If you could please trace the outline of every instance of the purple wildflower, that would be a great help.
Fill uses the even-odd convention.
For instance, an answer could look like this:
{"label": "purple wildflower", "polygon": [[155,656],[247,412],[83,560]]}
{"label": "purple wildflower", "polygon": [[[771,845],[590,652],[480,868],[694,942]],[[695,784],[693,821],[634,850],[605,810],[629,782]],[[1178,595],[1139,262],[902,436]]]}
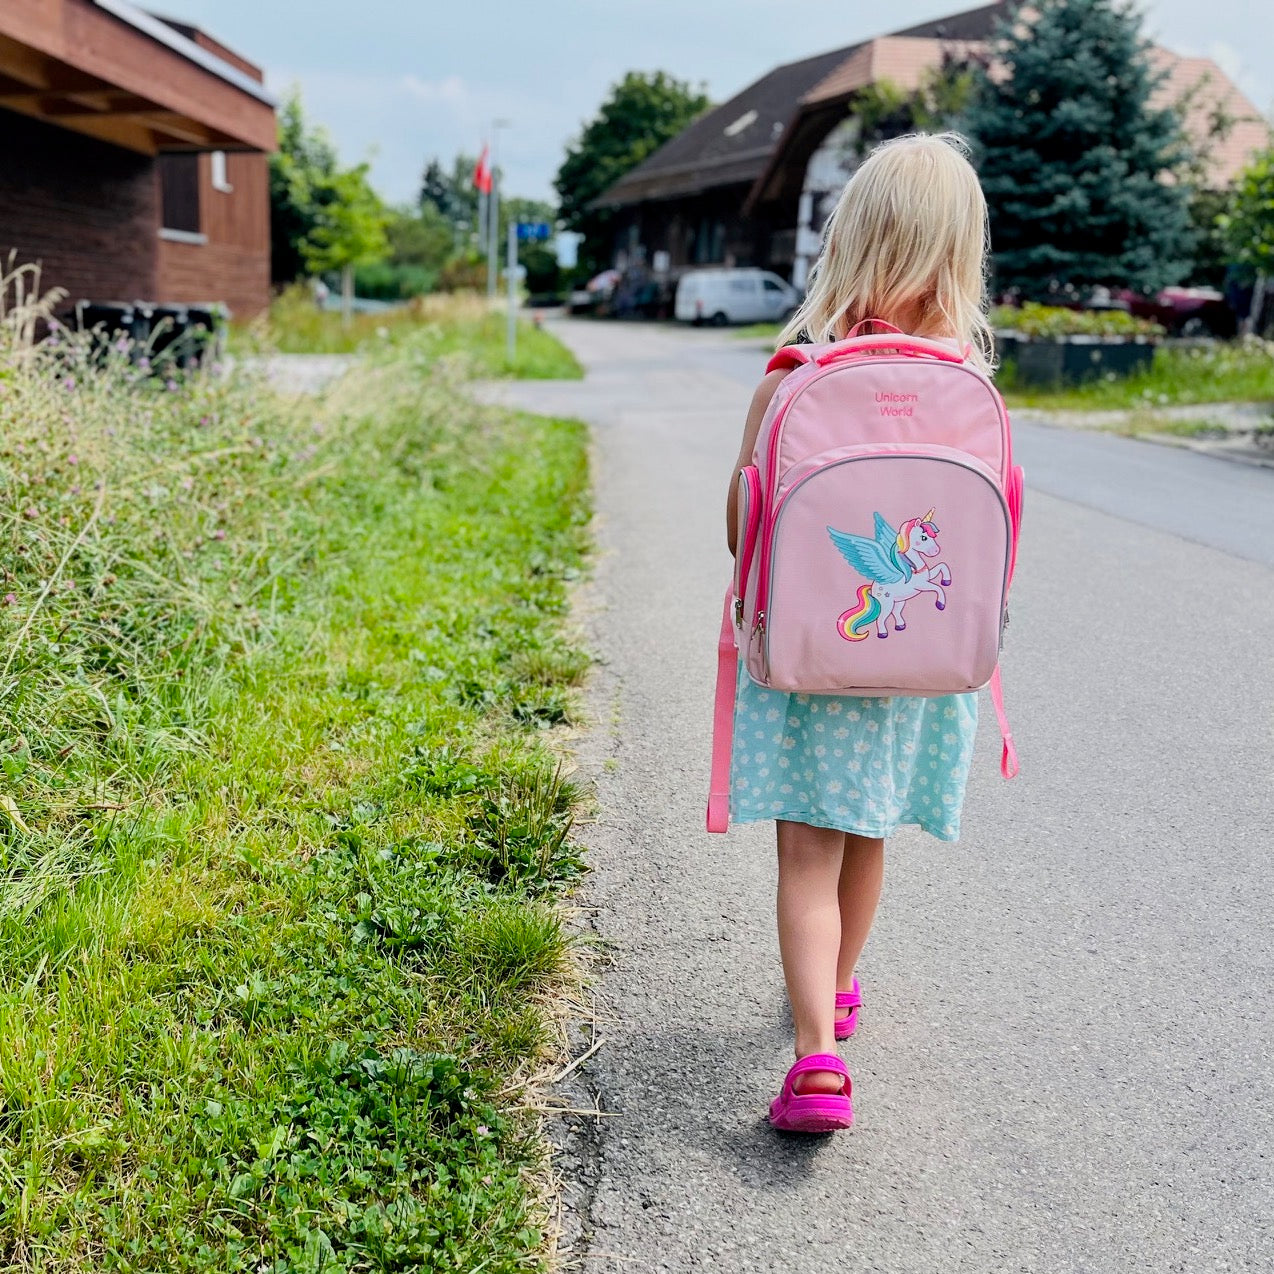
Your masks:
{"label": "purple wildflower", "polygon": [[72,453],[67,458],[67,464],[74,465],[78,463],[78,458],[76,454]]}
{"label": "purple wildflower", "polygon": [[76,387],[76,382],[74,377],[68,375],[63,381],[63,387],[69,391],[74,391]]}
{"label": "purple wildflower", "polygon": [[224,541],[226,537],[226,531],[222,528],[217,528],[212,533],[212,538],[219,541]]}
{"label": "purple wildflower", "polygon": [[7,606],[15,605],[18,599],[16,594],[12,592],[4,594],[3,604]]}

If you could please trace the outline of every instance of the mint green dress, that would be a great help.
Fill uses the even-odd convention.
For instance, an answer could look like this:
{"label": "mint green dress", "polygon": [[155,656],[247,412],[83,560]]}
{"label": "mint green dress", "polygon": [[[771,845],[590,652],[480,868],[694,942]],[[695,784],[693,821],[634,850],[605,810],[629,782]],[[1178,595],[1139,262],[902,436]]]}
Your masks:
{"label": "mint green dress", "polygon": [[902,824],[917,825],[945,842],[958,839],[963,801],[977,725],[977,697],[975,693],[932,698],[906,697],[873,698],[797,694],[767,689],[753,682],[740,662],[735,710],[731,776],[731,818],[737,823],[782,819],[874,837],[891,837]]}

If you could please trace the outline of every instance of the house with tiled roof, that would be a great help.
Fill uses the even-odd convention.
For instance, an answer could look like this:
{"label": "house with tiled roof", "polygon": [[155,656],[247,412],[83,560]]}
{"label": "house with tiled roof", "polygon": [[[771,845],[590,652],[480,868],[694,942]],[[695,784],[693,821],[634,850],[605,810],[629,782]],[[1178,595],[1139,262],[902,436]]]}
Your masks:
{"label": "house with tiled roof", "polygon": [[[618,265],[643,264],[673,278],[686,269],[709,264],[757,265],[780,272],[801,287],[818,249],[820,231],[836,197],[859,160],[855,101],[870,86],[887,84],[914,93],[936,70],[986,56],[987,43],[1004,17],[1009,0],[1001,1],[776,68],[718,107],[706,113],[607,190],[596,204],[616,210],[614,255]],[[1156,46],[1150,55],[1165,77],[1157,92],[1157,104],[1180,106],[1187,131],[1202,142],[1218,112],[1233,122],[1228,135],[1203,147],[1209,180],[1219,189],[1230,184],[1255,152],[1270,144],[1270,125],[1212,60],[1183,58]]]}

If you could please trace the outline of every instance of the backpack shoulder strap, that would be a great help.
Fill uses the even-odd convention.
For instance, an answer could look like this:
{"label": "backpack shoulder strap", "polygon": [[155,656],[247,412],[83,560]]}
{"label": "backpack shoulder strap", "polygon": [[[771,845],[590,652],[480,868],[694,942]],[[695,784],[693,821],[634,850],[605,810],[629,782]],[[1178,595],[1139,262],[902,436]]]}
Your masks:
{"label": "backpack shoulder strap", "polygon": [[1019,766],[1017,754],[1005,707],[1000,667],[997,665],[989,684],[990,692],[1001,735],[1002,743],[1001,771],[1004,779],[1012,779],[1019,773]]}
{"label": "backpack shoulder strap", "polygon": [[770,359],[766,368],[767,374],[776,370],[789,371],[799,366],[806,365],[812,361],[816,350],[815,346],[798,344],[784,347],[777,351]]}
{"label": "backpack shoulder strap", "polygon": [[732,588],[727,588],[718,645],[718,673],[715,693],[713,743],[709,800],[707,810],[707,831],[725,833],[729,825],[729,795],[733,724],[738,656],[732,621]]}

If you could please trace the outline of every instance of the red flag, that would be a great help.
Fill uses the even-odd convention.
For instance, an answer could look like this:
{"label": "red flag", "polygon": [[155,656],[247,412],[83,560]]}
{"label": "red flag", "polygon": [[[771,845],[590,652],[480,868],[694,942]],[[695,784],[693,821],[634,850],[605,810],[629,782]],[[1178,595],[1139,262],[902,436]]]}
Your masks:
{"label": "red flag", "polygon": [[488,147],[485,143],[476,165],[473,176],[473,185],[480,192],[484,194],[490,194],[492,189],[492,172],[488,162]]}

